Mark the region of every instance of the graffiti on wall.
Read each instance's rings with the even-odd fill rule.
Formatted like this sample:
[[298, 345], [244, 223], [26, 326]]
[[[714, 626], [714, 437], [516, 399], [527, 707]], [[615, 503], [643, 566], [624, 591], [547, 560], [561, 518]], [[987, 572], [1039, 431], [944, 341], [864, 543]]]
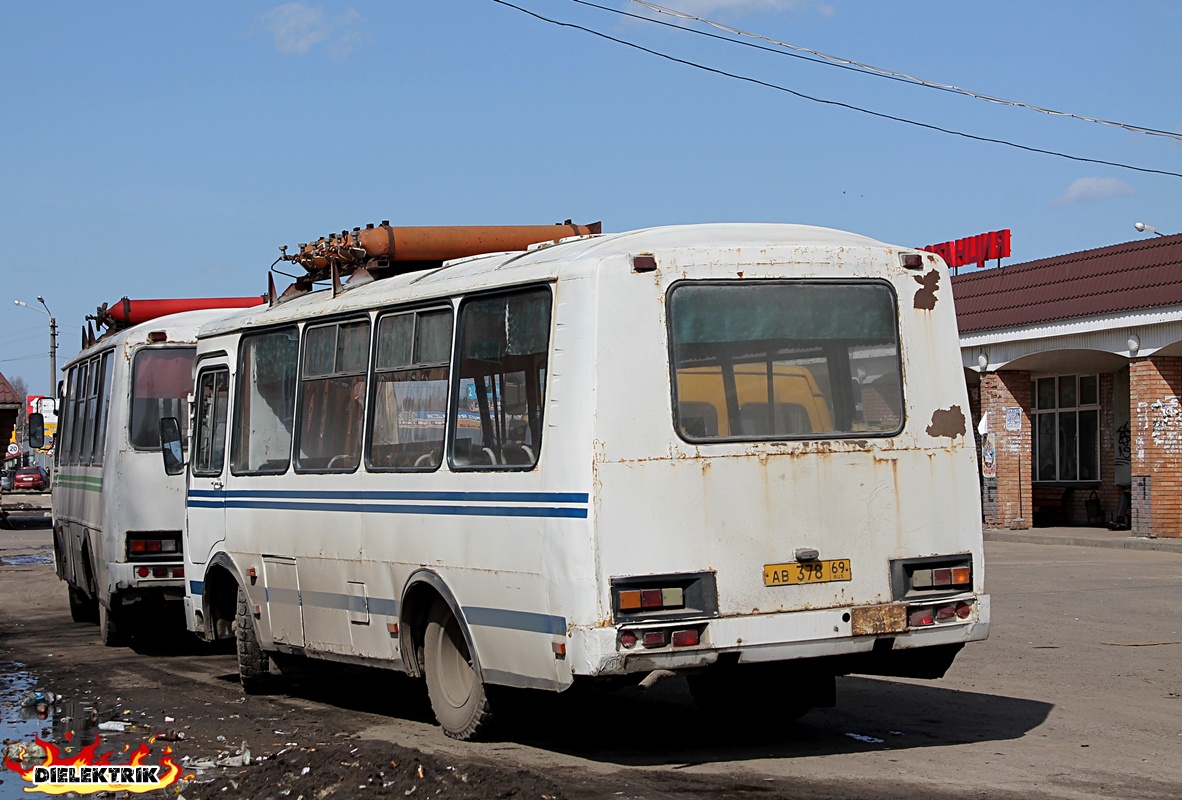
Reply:
[[1152, 403], [1140, 402], [1137, 408], [1137, 424], [1136, 451], [1138, 460], [1144, 460], [1146, 437], [1152, 440], [1154, 446], [1170, 453], [1182, 453], [1182, 404], [1176, 395]]

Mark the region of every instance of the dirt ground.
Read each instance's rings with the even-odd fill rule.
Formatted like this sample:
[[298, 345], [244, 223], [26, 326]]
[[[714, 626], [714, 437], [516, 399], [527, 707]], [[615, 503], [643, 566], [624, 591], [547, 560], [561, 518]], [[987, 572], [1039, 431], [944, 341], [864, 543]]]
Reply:
[[[275, 694], [246, 697], [238, 687], [235, 656], [164, 627], [126, 647], [101, 647], [95, 626], [70, 621], [64, 585], [53, 577], [47, 528], [0, 531], [0, 711], [6, 737], [24, 741], [76, 731], [81, 747], [102, 723], [124, 723], [125, 731], [98, 731], [104, 745], [121, 748], [151, 741], [151, 764], [170, 747], [187, 780], [155, 795], [200, 798], [248, 797], [317, 800], [360, 797], [521, 798], [772, 798], [893, 800], [935, 798], [1176, 798], [1182, 795], [1182, 710], [1177, 618], [1182, 556], [1162, 554], [1089, 554], [1051, 558], [1064, 589], [1031, 590], [1028, 577], [1051, 574], [1038, 560], [1069, 549], [999, 544], [999, 587], [1018, 599], [1002, 604], [1007, 615], [1030, 614], [1032, 620], [995, 625], [996, 634], [975, 653], [965, 652], [947, 679], [933, 683], [849, 677], [839, 680], [839, 708], [814, 712], [797, 723], [768, 722], [734, 730], [710, 729], [694, 708], [680, 679], [662, 680], [653, 689], [516, 697], [498, 740], [475, 745], [448, 740], [434, 724], [422, 683], [396, 673], [333, 668], [282, 682]], [[1122, 583], [1109, 595], [1068, 592], [1090, 570], [1112, 573], [1111, 558], [1135, 560], [1119, 566], [1122, 582], [1131, 571], [1144, 577], [1150, 604], [1174, 603], [1173, 619], [1154, 613], [1154, 625], [1137, 625], [1128, 614], [1141, 606]], [[23, 720], [15, 698], [34, 685], [64, 698], [46, 709], [46, 720]], [[1066, 639], [1062, 620], [1111, 613], [1084, 645]], [[0, 769], [0, 798], [26, 797], [19, 775]], [[1121, 643], [1145, 647], [1101, 647], [1097, 636]]]

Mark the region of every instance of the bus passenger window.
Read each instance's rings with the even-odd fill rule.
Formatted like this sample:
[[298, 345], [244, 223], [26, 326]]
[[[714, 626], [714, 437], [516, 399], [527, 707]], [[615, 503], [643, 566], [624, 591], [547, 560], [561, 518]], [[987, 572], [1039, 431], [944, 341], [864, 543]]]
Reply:
[[231, 452], [231, 469], [234, 474], [279, 474], [286, 471], [290, 460], [295, 399], [298, 332], [295, 326], [243, 337], [239, 362], [239, 378], [236, 392], [235, 421]]
[[354, 471], [359, 463], [367, 371], [369, 359], [369, 321], [361, 320], [307, 328], [305, 336], [305, 351], [301, 374], [300, 422], [296, 464], [297, 471]]
[[449, 308], [399, 313], [382, 317], [378, 322], [372, 403], [373, 414], [367, 458], [367, 467], [376, 470], [434, 470], [442, 461], [447, 401], [453, 313]]
[[500, 295], [481, 297], [463, 302], [460, 309], [459, 338], [458, 390], [450, 405], [452, 426], [450, 456], [453, 469], [530, 469], [539, 462], [550, 330], [551, 296], [549, 289], [542, 287]]

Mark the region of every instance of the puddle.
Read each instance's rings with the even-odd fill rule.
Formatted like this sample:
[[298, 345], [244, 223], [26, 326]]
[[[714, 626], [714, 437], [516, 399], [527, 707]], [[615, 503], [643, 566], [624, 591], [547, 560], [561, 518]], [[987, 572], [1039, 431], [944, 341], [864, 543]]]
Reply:
[[49, 565], [53, 564], [53, 553], [48, 553], [23, 554], [7, 556], [0, 556], [0, 566], [19, 566], [42, 565]]
[[[63, 747], [63, 753], [73, 752], [94, 742], [98, 715], [92, 703], [72, 698], [54, 698], [55, 701], [25, 706], [23, 702], [27, 693], [36, 690], [52, 692], [52, 688], [41, 685], [23, 664], [0, 661], [0, 743], [33, 743], [35, 736]], [[0, 764], [0, 800], [29, 797], [23, 790], [24, 783]]]

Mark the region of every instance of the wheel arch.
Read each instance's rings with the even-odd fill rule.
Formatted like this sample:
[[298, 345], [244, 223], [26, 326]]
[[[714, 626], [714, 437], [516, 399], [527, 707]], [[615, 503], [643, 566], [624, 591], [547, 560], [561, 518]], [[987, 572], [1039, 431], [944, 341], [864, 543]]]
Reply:
[[[233, 624], [237, 611], [237, 590], [240, 585], [245, 588], [242, 577], [232, 559], [224, 553], [217, 553], [208, 563], [205, 571], [202, 596], [202, 613], [206, 640], [233, 638]], [[219, 626], [219, 621], [225, 624]]]
[[431, 607], [436, 603], [444, 603], [458, 622], [471, 656], [473, 667], [479, 680], [484, 680], [479, 652], [461, 606], [444, 580], [436, 572], [423, 568], [415, 571], [408, 579], [403, 591], [399, 609], [399, 616], [401, 633], [399, 639], [402, 658], [408, 673], [416, 677], [424, 677], [423, 658], [424, 638], [427, 620]]

